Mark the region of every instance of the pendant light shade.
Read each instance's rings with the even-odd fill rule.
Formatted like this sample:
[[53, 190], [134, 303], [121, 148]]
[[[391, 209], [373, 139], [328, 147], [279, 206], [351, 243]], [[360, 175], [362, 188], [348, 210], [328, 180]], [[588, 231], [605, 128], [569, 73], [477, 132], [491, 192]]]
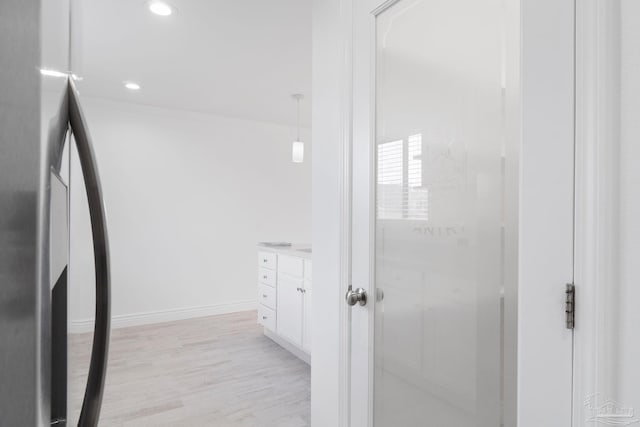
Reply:
[[305, 97], [301, 94], [293, 94], [292, 97], [296, 100], [297, 104], [297, 135], [296, 139], [292, 144], [292, 162], [297, 163], [303, 163], [304, 159], [304, 143], [300, 139], [300, 101]]
[[304, 143], [300, 141], [294, 141], [292, 144], [292, 162], [297, 163], [302, 163], [304, 160]]

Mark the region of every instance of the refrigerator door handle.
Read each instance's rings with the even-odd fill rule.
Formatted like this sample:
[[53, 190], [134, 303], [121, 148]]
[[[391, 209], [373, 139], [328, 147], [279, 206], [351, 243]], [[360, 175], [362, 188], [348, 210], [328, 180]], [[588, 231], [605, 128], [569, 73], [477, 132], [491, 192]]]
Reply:
[[107, 366], [110, 331], [110, 270], [109, 249], [105, 208], [96, 159], [84, 116], [80, 106], [79, 95], [72, 80], [69, 79], [68, 89], [69, 105], [69, 120], [71, 129], [74, 136], [86, 188], [92, 232], [95, 268], [96, 292], [95, 323], [92, 350], [86, 388], [78, 425], [80, 427], [96, 427], [98, 423], [104, 390]]

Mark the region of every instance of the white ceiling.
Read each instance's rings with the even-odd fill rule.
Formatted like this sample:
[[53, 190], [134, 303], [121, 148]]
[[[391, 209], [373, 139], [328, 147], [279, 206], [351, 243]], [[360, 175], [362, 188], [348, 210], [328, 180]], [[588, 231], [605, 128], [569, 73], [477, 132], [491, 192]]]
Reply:
[[[303, 125], [310, 125], [311, 51], [311, 0], [169, 0], [178, 13], [165, 18], [149, 13], [145, 0], [80, 0], [75, 2], [72, 42], [72, 70], [84, 79], [78, 84], [81, 94], [157, 106], [206, 112], [228, 116], [293, 125], [296, 119], [296, 105], [290, 94], [303, 93], [305, 97], [301, 104], [301, 120]], [[135, 81], [141, 85], [141, 90], [133, 92], [123, 88], [123, 81]]]

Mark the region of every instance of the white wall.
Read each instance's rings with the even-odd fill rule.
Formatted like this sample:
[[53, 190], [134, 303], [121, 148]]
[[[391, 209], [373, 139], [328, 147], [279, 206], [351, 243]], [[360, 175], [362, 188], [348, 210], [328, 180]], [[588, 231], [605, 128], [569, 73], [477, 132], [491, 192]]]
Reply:
[[609, 313], [610, 323], [608, 336], [613, 336], [619, 331], [616, 354], [612, 369], [615, 373], [615, 395], [609, 397], [620, 401], [624, 405], [635, 409], [636, 421], [640, 410], [640, 386], [637, 380], [640, 376], [638, 329], [640, 325], [640, 311], [638, 307], [640, 300], [640, 287], [638, 283], [640, 276], [640, 225], [638, 221], [640, 217], [640, 193], [637, 188], [640, 181], [640, 170], [637, 164], [640, 157], [640, 74], [640, 3], [632, 0], [621, 0], [620, 5], [621, 36], [620, 57], [620, 140], [619, 147], [620, 175], [619, 210], [619, 228], [620, 238], [618, 252], [621, 256], [618, 264], [620, 285], [617, 301], [618, 307], [613, 313]]
[[[101, 100], [94, 98], [84, 98], [83, 105], [94, 143], [106, 203], [112, 263], [112, 312], [115, 326], [253, 308], [256, 295], [256, 246], [257, 241], [280, 240], [304, 243], [311, 240], [311, 177], [310, 144], [306, 143], [305, 162], [297, 165], [291, 162], [291, 142], [295, 136], [295, 129], [274, 124]], [[79, 165], [72, 162], [71, 221], [70, 318], [74, 330], [86, 329], [93, 314], [94, 278], [89, 221]], [[310, 140], [309, 130], [303, 130], [302, 136], [306, 142]]]

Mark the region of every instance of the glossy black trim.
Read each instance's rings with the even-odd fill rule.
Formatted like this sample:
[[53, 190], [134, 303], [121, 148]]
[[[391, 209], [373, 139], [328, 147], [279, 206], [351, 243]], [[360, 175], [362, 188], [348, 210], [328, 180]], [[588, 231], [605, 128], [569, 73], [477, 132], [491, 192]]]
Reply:
[[71, 79], [69, 79], [68, 93], [69, 97], [69, 120], [75, 141], [86, 188], [92, 231], [95, 267], [96, 295], [95, 323], [92, 350], [89, 371], [83, 403], [78, 425], [80, 427], [96, 427], [98, 423], [103, 396], [107, 365], [110, 331], [110, 274], [109, 251], [105, 209], [95, 156], [85, 120], [80, 106], [78, 93]]

